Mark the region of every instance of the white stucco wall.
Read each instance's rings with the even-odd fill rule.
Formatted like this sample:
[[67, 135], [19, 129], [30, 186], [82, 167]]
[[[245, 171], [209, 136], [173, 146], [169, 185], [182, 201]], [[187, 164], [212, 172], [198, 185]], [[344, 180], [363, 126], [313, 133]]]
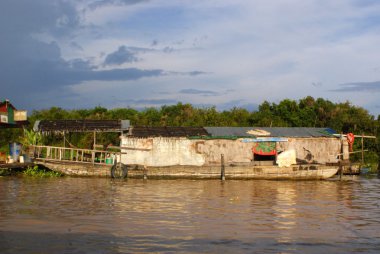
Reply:
[[140, 164], [148, 166], [162, 166], [187, 165], [202, 166], [205, 162], [204, 156], [196, 152], [194, 148], [194, 142], [185, 138], [170, 138], [156, 137], [147, 139], [139, 138], [122, 138], [121, 143], [121, 147], [134, 148], [138, 150], [125, 149], [122, 151], [127, 153], [127, 155], [123, 155], [122, 161], [128, 164]]
[[319, 163], [335, 163], [339, 161], [337, 157], [341, 152], [341, 142], [339, 138], [297, 138], [289, 138], [287, 142], [279, 142], [277, 148], [283, 151], [293, 149], [296, 151], [296, 158], [310, 163], [314, 162]]
[[[122, 156], [123, 163], [130, 164], [139, 164], [147, 166], [160, 166], [191, 165], [196, 166], [220, 164], [221, 154], [224, 154], [225, 163], [250, 163], [253, 157], [252, 150], [253, 144], [241, 142], [241, 140], [227, 140], [223, 139], [203, 140], [192, 140], [185, 138], [167, 138], [163, 137], [145, 138], [122, 137], [121, 142], [121, 146], [127, 148], [122, 151], [128, 153]], [[341, 141], [337, 138], [298, 138], [300, 139], [289, 138], [287, 142], [278, 142], [277, 149], [283, 151], [291, 149], [295, 149], [297, 159], [310, 163], [329, 163], [338, 162], [337, 156], [341, 151]]]

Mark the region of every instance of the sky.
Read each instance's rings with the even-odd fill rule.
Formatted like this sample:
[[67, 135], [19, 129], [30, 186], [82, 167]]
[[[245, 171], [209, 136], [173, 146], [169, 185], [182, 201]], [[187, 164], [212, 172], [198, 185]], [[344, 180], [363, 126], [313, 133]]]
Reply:
[[175, 104], [180, 102], [202, 107], [216, 106], [219, 110], [241, 107], [253, 110], [264, 101], [278, 103], [284, 99], [298, 100], [309, 96], [326, 99], [336, 103], [349, 101], [353, 105], [363, 107], [376, 117], [380, 112], [380, 1], [375, 0], [46, 0], [0, 0], [0, 100], [9, 99], [16, 108], [30, 110], [46, 109], [55, 106], [67, 109], [79, 109], [100, 106], [110, 109], [128, 107], [140, 109]]

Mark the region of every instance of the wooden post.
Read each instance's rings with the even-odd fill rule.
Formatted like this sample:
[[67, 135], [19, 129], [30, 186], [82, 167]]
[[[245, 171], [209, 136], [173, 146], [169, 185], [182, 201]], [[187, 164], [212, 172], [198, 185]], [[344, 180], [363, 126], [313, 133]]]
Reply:
[[146, 180], [147, 180], [147, 170], [145, 165], [144, 164], [143, 175], [143, 179]]
[[95, 150], [96, 144], [96, 133], [94, 130], [94, 141], [92, 142], [94, 142], [93, 146], [93, 150]]
[[224, 181], [225, 179], [225, 169], [224, 158], [224, 154], [221, 154], [221, 180]]
[[361, 142], [361, 154], [362, 158], [361, 163], [362, 161], [362, 167], [364, 164], [364, 136], [363, 138], [364, 134], [365, 133], [362, 133]]
[[91, 157], [92, 161], [93, 166], [95, 163], [95, 153], [96, 152], [92, 151], [92, 159]]
[[344, 158], [344, 148], [343, 144], [344, 144], [343, 140], [343, 136], [342, 132], [340, 137], [341, 145], [341, 154], [342, 152], [341, 158], [339, 162], [340, 178], [340, 180], [342, 180], [343, 170], [342, 162]]

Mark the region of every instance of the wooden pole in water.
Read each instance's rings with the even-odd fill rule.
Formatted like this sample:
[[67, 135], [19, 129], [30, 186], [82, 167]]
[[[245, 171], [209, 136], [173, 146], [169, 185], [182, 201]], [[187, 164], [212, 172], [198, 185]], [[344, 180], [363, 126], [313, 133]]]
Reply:
[[144, 164], [143, 175], [143, 179], [146, 180], [147, 180], [147, 170], [145, 165]]
[[344, 147], [343, 136], [341, 133], [341, 154], [342, 152], [341, 158], [339, 162], [340, 178], [340, 180], [342, 180], [343, 170], [342, 161], [343, 163], [344, 155]]
[[225, 178], [225, 169], [224, 158], [224, 154], [221, 154], [221, 180], [223, 180], [224, 182]]
[[362, 133], [361, 144], [361, 154], [362, 158], [361, 163], [362, 161], [362, 167], [364, 164], [364, 137], [363, 139], [364, 133]]

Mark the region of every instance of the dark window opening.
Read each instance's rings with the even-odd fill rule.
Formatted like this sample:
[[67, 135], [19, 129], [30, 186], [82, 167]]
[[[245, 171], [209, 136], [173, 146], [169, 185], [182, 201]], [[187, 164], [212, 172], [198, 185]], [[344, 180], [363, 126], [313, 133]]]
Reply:
[[254, 154], [254, 161], [275, 161], [276, 157], [275, 155], [262, 155]]

